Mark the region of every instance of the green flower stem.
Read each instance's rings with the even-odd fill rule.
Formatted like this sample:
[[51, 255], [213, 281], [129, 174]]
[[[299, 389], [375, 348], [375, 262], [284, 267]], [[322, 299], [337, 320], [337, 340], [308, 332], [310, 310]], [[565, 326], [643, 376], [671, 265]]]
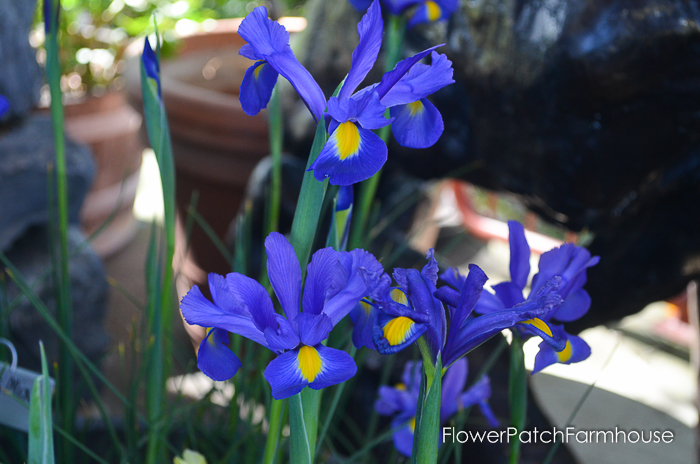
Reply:
[[[69, 267], [68, 236], [68, 194], [65, 153], [64, 114], [60, 84], [61, 74], [59, 56], [59, 47], [57, 34], [58, 24], [51, 24], [54, 18], [43, 18], [50, 24], [45, 45], [46, 51], [46, 74], [51, 96], [51, 106], [50, 110], [54, 137], [57, 198], [58, 206], [58, 238], [59, 242], [58, 253], [58, 280], [55, 284], [57, 295], [57, 319], [60, 326], [70, 339], [73, 335], [73, 316]], [[74, 429], [75, 409], [73, 382], [74, 363], [69, 350], [64, 343], [59, 343], [57, 383], [57, 392], [59, 409], [61, 414], [62, 427], [68, 434], [72, 434]], [[61, 446], [63, 462], [73, 462], [73, 447], [65, 440]], [[52, 2], [49, 11], [56, 12], [60, 6], [58, 0], [44, 0]]]
[[[524, 363], [523, 344], [522, 338], [515, 332], [510, 347], [509, 394], [509, 398], [511, 417], [511, 425], [516, 429], [518, 433], [524, 429], [526, 421], [527, 409], [527, 374]], [[520, 457], [521, 444], [519, 440], [513, 440], [510, 444], [510, 451], [509, 464], [518, 464]]]
[[[325, 194], [329, 181], [318, 182], [313, 176], [313, 172], [307, 171], [304, 177], [292, 226], [290, 243], [293, 245], [300, 263], [303, 279], [305, 274], [317, 228]], [[315, 452], [316, 437], [318, 426], [318, 411], [320, 399], [320, 392], [306, 387], [303, 391], [289, 399], [290, 435], [290, 444], [291, 462], [302, 464], [309, 464], [313, 463]], [[318, 124], [314, 141], [307, 165], [307, 169], [317, 157], [326, 141], [327, 136], [324, 119], [320, 120]]]
[[[146, 385], [147, 407], [150, 426], [146, 463], [164, 462], [164, 450], [161, 444], [161, 437], [167, 433], [167, 423], [162, 416], [165, 409], [165, 381], [168, 373], [171, 355], [171, 325], [173, 318], [173, 270], [172, 266], [175, 244], [175, 178], [172, 148], [166, 111], [157, 88], [147, 76], [142, 62], [141, 77], [145, 119], [150, 143], [155, 153], [161, 178], [164, 207], [165, 256], [155, 252], [155, 239], [152, 240], [153, 254], [149, 253], [149, 259], [153, 267], [148, 271], [149, 329], [149, 366]], [[160, 43], [156, 26], [156, 56], [160, 58]]]
[[440, 427], [441, 386], [442, 372], [442, 362], [439, 354], [434, 366], [430, 360], [423, 362], [423, 375], [414, 432], [412, 459], [412, 464], [437, 464]]
[[[349, 250], [362, 247], [366, 238], [367, 228], [370, 212], [381, 177], [381, 169], [373, 176], [360, 184], [360, 191], [357, 212], [354, 216], [348, 247]], [[400, 60], [404, 37], [405, 29], [405, 21], [402, 16], [391, 15], [387, 33], [387, 48], [385, 60], [385, 71], [387, 72], [392, 70]], [[386, 126], [379, 130], [379, 135], [384, 142], [388, 144], [390, 137], [390, 126]]]
[[263, 461], [264, 464], [273, 464], [275, 461], [275, 457], [278, 447], [282, 426], [285, 400], [278, 400], [272, 399], [270, 407], [269, 428]]

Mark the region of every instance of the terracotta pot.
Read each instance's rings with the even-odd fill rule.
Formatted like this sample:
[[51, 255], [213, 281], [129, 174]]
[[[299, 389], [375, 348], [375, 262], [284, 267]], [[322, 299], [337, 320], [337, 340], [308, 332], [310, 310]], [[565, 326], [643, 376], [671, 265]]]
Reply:
[[66, 105], [66, 131], [72, 138], [91, 147], [96, 165], [96, 174], [81, 211], [81, 222], [88, 235], [94, 232], [112, 215], [114, 216], [107, 226], [93, 239], [92, 246], [101, 257], [109, 256], [128, 244], [135, 235], [137, 228], [137, 223], [133, 215], [133, 208], [139, 176], [143, 147], [138, 133], [143, 119], [127, 102], [125, 92], [112, 92], [100, 97], [91, 97], [82, 102]]

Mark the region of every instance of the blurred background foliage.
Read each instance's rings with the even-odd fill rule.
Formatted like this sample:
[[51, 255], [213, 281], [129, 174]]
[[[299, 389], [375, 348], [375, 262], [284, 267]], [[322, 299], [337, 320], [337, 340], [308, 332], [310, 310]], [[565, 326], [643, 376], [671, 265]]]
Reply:
[[[259, 5], [266, 5], [272, 16], [298, 16], [304, 14], [304, 0], [273, 0], [269, 1], [219, 0], [63, 0], [60, 21], [61, 39], [62, 89], [68, 98], [78, 99], [88, 95], [99, 96], [110, 90], [118, 90], [124, 86], [124, 79], [120, 76], [124, 69], [124, 52], [133, 39], [153, 31], [153, 16], [157, 20], [159, 29], [164, 36], [163, 53], [165, 58], [177, 52], [178, 37], [198, 31], [212, 30], [217, 19], [242, 17]], [[45, 63], [44, 38], [44, 29], [39, 1], [34, 27], [30, 35], [30, 42], [37, 51], [37, 60], [43, 67]]]

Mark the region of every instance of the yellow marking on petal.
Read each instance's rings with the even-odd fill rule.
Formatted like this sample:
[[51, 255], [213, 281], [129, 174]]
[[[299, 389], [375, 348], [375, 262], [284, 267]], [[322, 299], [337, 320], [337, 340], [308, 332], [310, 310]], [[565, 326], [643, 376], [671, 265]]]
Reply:
[[431, 21], [435, 21], [439, 19], [441, 15], [441, 9], [439, 5], [434, 1], [425, 1], [425, 7], [426, 5], [428, 19]]
[[257, 81], [260, 71], [261, 73], [262, 68], [267, 64], [262, 60], [258, 60], [261, 61], [263, 61], [263, 64], [254, 69], [254, 77]]
[[357, 126], [349, 121], [340, 124], [333, 134], [340, 159], [344, 160], [349, 157], [356, 155], [360, 147], [360, 135]]
[[410, 422], [409, 425], [410, 428], [412, 433], [416, 432], [415, 431], [416, 419], [417, 418], [413, 417]]
[[408, 300], [404, 292], [397, 288], [395, 288], [391, 290], [390, 295], [391, 299], [395, 302], [402, 305], [407, 306], [408, 306]]
[[365, 301], [360, 301], [361, 304], [366, 314], [368, 315], [371, 313], [372, 307], [370, 304]]
[[537, 318], [527, 320], [519, 322], [522, 324], [531, 325], [540, 330], [552, 338], [553, 335], [550, 328], [546, 322], [538, 318]]
[[[213, 335], [206, 340], [213, 346], [215, 346], [215, 341]], [[210, 327], [205, 329], [205, 337], [209, 335], [210, 333], [214, 328], [215, 327]]]
[[410, 318], [401, 316], [391, 320], [383, 327], [383, 335], [390, 345], [393, 346], [399, 345], [405, 341], [415, 323]]
[[565, 363], [569, 361], [571, 359], [572, 355], [572, 348], [571, 344], [569, 340], [567, 340], [564, 349], [560, 352], [557, 353], [558, 358], [560, 363]]
[[408, 107], [410, 112], [410, 116], [412, 117], [423, 112], [425, 108], [423, 104], [420, 100], [407, 104]]
[[313, 382], [322, 369], [322, 362], [317, 350], [313, 347], [305, 345], [301, 347], [297, 356], [298, 358], [299, 367], [302, 377], [309, 383]]
[[405, 384], [403, 383], [399, 383], [395, 385], [395, 389], [401, 391], [406, 391], [407, 389]]

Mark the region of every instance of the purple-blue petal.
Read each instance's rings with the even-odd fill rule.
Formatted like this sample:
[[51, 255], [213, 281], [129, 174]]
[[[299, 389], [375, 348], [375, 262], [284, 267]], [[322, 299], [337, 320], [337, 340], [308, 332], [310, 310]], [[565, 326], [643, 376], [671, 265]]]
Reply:
[[[142, 55], [142, 64], [147, 76], [152, 79], [157, 83], [158, 93], [159, 97], [162, 95], [159, 63], [154, 51], [152, 49], [148, 38], [146, 36], [144, 43], [144, 49]], [[51, 1], [49, 0], [44, 2], [45, 5]]]
[[296, 317], [295, 321], [298, 327], [299, 337], [301, 341], [304, 345], [314, 346], [327, 338], [333, 327], [331, 320], [324, 314], [313, 314], [302, 312]]
[[363, 98], [363, 104], [357, 113], [356, 118], [361, 127], [372, 130], [379, 129], [388, 125], [394, 120], [385, 118], [386, 106], [381, 103], [379, 99], [379, 95], [375, 92], [371, 92], [367, 97]]
[[564, 322], [568, 322], [576, 320], [586, 314], [591, 305], [591, 299], [587, 291], [581, 288], [567, 296], [561, 306], [553, 313], [552, 318], [558, 321]]
[[[441, 391], [441, 416], [443, 412], [450, 412], [442, 420], [446, 419], [456, 411], [458, 400], [462, 393], [466, 384], [468, 373], [468, 360], [464, 357], [458, 360], [449, 367], [443, 377]], [[454, 405], [455, 410], [451, 410]]]
[[239, 35], [247, 41], [251, 48], [245, 50], [248, 56], [252, 55], [259, 59], [265, 60], [280, 74], [290, 82], [311, 112], [316, 121], [320, 120], [325, 109], [326, 101], [322, 91], [311, 75], [295, 57], [289, 44], [289, 34], [283, 26], [267, 17], [267, 11], [265, 7], [261, 6], [256, 8], [244, 18], [238, 30]]
[[303, 300], [303, 308], [305, 313], [314, 314], [320, 314], [323, 309], [328, 291], [331, 285], [334, 276], [334, 272], [338, 264], [338, 253], [330, 247], [315, 252], [310, 263], [307, 267], [307, 275], [304, 289]]
[[352, 341], [355, 347], [359, 349], [363, 346], [373, 350], [377, 350], [373, 340], [373, 328], [376, 322], [377, 311], [373, 304], [362, 299], [349, 314], [353, 325]]
[[441, 274], [440, 273], [440, 278], [453, 288], [457, 289], [461, 289], [465, 281], [466, 277], [462, 275], [456, 267], [451, 267]]
[[350, 185], [363, 181], [377, 173], [386, 162], [388, 150], [385, 144], [380, 137], [369, 130], [355, 126], [358, 132], [359, 142], [356, 149], [348, 153], [340, 150], [348, 142], [342, 138], [347, 136], [346, 132], [337, 130], [330, 136], [319, 155], [309, 169], [314, 171], [314, 176], [317, 180], [321, 181], [328, 177], [331, 184], [336, 185]]
[[292, 246], [283, 235], [277, 232], [271, 232], [265, 240], [265, 246], [267, 257], [267, 265], [268, 275], [271, 284], [288, 320], [291, 321], [299, 314], [299, 309], [301, 294], [301, 270], [297, 256]]
[[591, 350], [588, 344], [581, 338], [577, 336], [566, 334], [562, 328], [561, 330], [567, 338], [569, 351], [566, 349], [560, 352], [556, 352], [554, 348], [544, 341], [540, 343], [538, 355], [536, 355], [534, 368], [532, 374], [539, 372], [550, 365], [557, 363], [568, 364], [579, 362], [588, 358], [591, 354]]
[[474, 310], [477, 314], [486, 314], [497, 311], [503, 310], [507, 308], [499, 298], [485, 289], [483, 289], [479, 300]]
[[361, 12], [367, 10], [372, 2], [371, 0], [348, 0], [351, 5], [357, 10]]
[[[428, 324], [416, 321], [414, 316], [420, 313], [410, 311], [402, 316], [393, 316], [382, 311], [378, 311], [376, 324], [373, 327], [372, 337], [377, 351], [381, 354], [388, 354], [395, 353], [402, 350], [420, 338], [429, 328]], [[396, 324], [395, 320], [400, 318], [411, 319], [410, 324], [403, 326], [404, 331], [399, 338], [388, 340], [385, 336], [385, 327], [389, 324]]]
[[348, 98], [355, 90], [364, 79], [375, 63], [382, 43], [383, 23], [379, 0], [374, 0], [361, 20], [357, 27], [359, 35], [359, 43], [352, 54], [352, 66], [338, 95], [340, 99]]
[[429, 65], [421, 63], [414, 64], [410, 69], [381, 99], [381, 103], [388, 107], [408, 104], [425, 98], [446, 86], [454, 83], [452, 63], [445, 55], [432, 51], [431, 55], [432, 63]]
[[[256, 281], [248, 277], [238, 273], [230, 273], [226, 277], [229, 287], [239, 303], [247, 310], [259, 331], [263, 332], [268, 327], [277, 328], [276, 313], [269, 295], [263, 286]], [[228, 331], [234, 332], [232, 329]]]
[[393, 70], [384, 74], [379, 84], [375, 89], [380, 97], [381, 102], [387, 94], [409, 71], [413, 66], [434, 50], [444, 45], [443, 43], [432, 47], [401, 61], [395, 66]]
[[197, 286], [193, 286], [190, 290], [181, 300], [181, 310], [183, 317], [188, 324], [220, 328], [230, 332], [238, 334], [267, 347], [267, 342], [261, 330], [257, 328], [249, 316], [243, 316], [240, 309], [218, 307], [205, 298]]
[[427, 5], [427, 2], [422, 2], [408, 22], [406, 27], [409, 29], [419, 24], [447, 20], [450, 16], [457, 8], [458, 4], [458, 0], [439, 0], [433, 3], [439, 8], [437, 18], [430, 15], [435, 10], [430, 10]]
[[493, 286], [493, 288], [495, 295], [502, 303], [505, 308], [512, 307], [523, 302], [524, 301], [523, 292], [523, 288], [515, 282], [507, 281]]
[[216, 381], [224, 381], [232, 378], [241, 366], [241, 362], [233, 352], [228, 348], [229, 336], [227, 331], [215, 328], [210, 330], [206, 337], [200, 344], [197, 359], [197, 366], [204, 374]]
[[443, 133], [444, 125], [441, 115], [435, 106], [426, 99], [422, 99], [410, 104], [395, 106], [390, 109], [390, 113], [393, 119], [391, 126], [394, 137], [399, 144], [405, 147], [418, 149], [427, 148], [435, 144]]
[[264, 332], [265, 338], [268, 344], [268, 348], [278, 353], [287, 350], [292, 349], [299, 345], [300, 341], [300, 338], [296, 329], [290, 322], [281, 315], [275, 314], [277, 324], [277, 328], [269, 327], [265, 328]]
[[10, 104], [6, 97], [2, 95], [0, 95], [0, 118], [2, 118], [6, 112], [8, 112], [10, 108]]
[[[357, 367], [352, 357], [343, 351], [326, 347], [322, 343], [312, 347], [304, 346], [285, 352], [269, 363], [264, 374], [271, 387], [273, 397], [279, 400], [298, 394], [306, 385], [317, 390], [347, 381], [356, 374]], [[314, 350], [320, 361], [320, 370], [312, 372], [313, 377], [306, 377], [300, 365], [299, 356], [301, 349]]]
[[277, 71], [265, 61], [258, 61], [247, 69], [240, 87], [239, 98], [243, 111], [247, 114], [251, 116], [257, 115], [262, 109], [266, 108], [270, 100], [279, 75]]
[[525, 288], [530, 271], [530, 248], [525, 236], [524, 227], [516, 221], [508, 221], [510, 253], [510, 267], [511, 281], [515, 283], [521, 290]]
[[355, 249], [349, 252], [338, 253], [340, 265], [335, 268], [332, 282], [323, 311], [335, 325], [353, 309], [362, 298], [372, 293], [384, 274], [384, 270], [382, 266], [372, 254], [360, 249]]
[[410, 424], [414, 417], [400, 417], [399, 419], [392, 422], [392, 428], [399, 429], [393, 433], [392, 438], [395, 447], [398, 452], [407, 457], [411, 457], [414, 432], [411, 428]]
[[450, 325], [451, 325], [447, 343], [449, 344], [451, 339], [454, 339], [453, 334], [457, 334], [473, 310], [481, 296], [484, 285], [488, 278], [481, 268], [474, 264], [469, 264], [469, 273], [460, 292], [460, 297], [451, 318]]

